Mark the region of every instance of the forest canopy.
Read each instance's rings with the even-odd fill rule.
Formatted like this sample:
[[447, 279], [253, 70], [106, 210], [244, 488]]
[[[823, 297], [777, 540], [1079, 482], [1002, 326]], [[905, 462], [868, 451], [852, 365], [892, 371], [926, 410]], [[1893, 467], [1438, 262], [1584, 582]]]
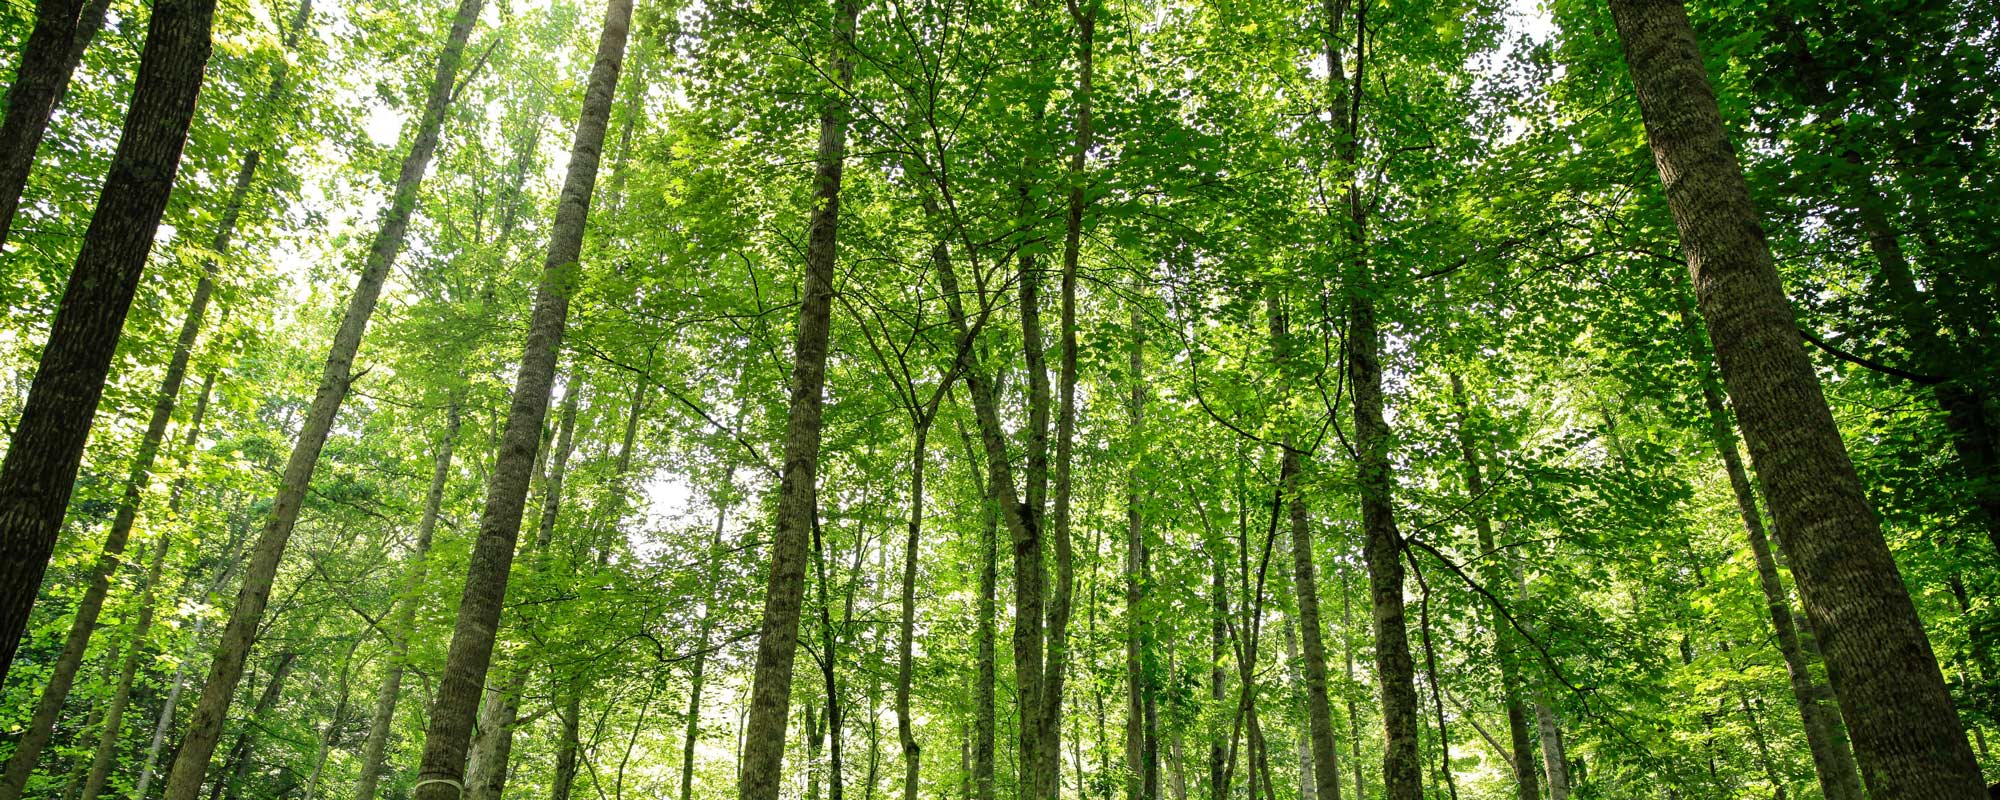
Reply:
[[0, 152], [0, 800], [1425, 800], [1707, 799], [1974, 800], [2000, 795], [2000, 3], [1989, 0], [447, 0], [14, 0], [0, 4], [0, 56], [8, 73]]

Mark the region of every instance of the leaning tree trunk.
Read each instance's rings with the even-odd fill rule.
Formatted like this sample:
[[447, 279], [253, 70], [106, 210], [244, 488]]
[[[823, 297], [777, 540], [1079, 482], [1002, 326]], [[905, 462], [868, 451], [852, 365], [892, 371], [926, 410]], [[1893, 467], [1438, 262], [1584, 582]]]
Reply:
[[228, 797], [234, 799], [247, 771], [247, 762], [254, 744], [255, 734], [259, 731], [261, 723], [282, 696], [283, 688], [296, 664], [297, 653], [287, 650], [278, 655], [271, 675], [250, 712], [247, 725], [239, 732], [224, 761], [224, 774], [213, 784], [211, 798]]
[[83, 9], [83, 0], [37, 0], [34, 26], [23, 44], [22, 59], [7, 93], [4, 117], [0, 117], [0, 246], [5, 243], [37, 150], [45, 134], [56, 103], [69, 82], [76, 63], [69, 58], [79, 34], [79, 16]]
[[329, 351], [321, 379], [259, 537], [253, 548], [231, 617], [222, 634], [201, 695], [166, 783], [165, 800], [196, 800], [223, 723], [269, 599], [270, 591], [320, 456], [353, 378], [353, 362], [389, 271], [404, 242], [423, 178], [434, 153], [457, 75], [463, 49], [484, 0], [461, 0], [436, 66], [421, 120], [400, 170], [397, 183]]
[[[96, 800], [102, 792], [116, 758], [123, 720], [138, 673], [146, 659], [145, 645], [156, 613], [155, 602], [159, 584], [163, 576], [166, 558], [171, 548], [171, 540], [163, 536], [155, 545], [155, 550], [142, 586], [138, 615], [134, 623], [116, 688], [105, 708], [105, 718], [81, 793], [82, 800]], [[216, 373], [211, 371], [202, 384], [181, 445], [183, 464], [192, 457], [200, 435]], [[189, 478], [185, 473], [174, 485], [167, 509], [169, 519], [176, 518]], [[185, 673], [177, 668], [175, 688], [169, 691], [169, 698], [177, 699], [180, 680]]]
[[1921, 623], [1847, 453], [1798, 331], [1680, 0], [1613, 0], [1611, 6], [1647, 130], [1717, 358], [1809, 614], [1871, 795], [1886, 798], [1978, 798], [1986, 788]]
[[[0, 800], [18, 800], [38, 757], [48, 741], [82, 662], [110, 587], [111, 578], [121, 563], [167, 427], [175, 410], [190, 355], [198, 337], [211, 299], [216, 256], [227, 253], [261, 161], [261, 149], [252, 149], [245, 154], [213, 236], [179, 334], [163, 376], [147, 426], [133, 456], [111, 526], [79, 600], [64, 645], [51, 669], [49, 680], [0, 782]], [[305, 0], [295, 12], [285, 46], [290, 50], [310, 16], [310, 0]], [[286, 62], [280, 62], [262, 105], [268, 108], [285, 87]], [[117, 716], [107, 713], [107, 721], [118, 724]]]
[[[215, 0], [158, 0], [153, 10], [133, 95], [104, 186], [50, 330], [34, 380], [0, 468], [0, 683], [6, 678], [54, 548], [113, 354], [175, 180], [210, 49]], [[68, 35], [57, 41], [66, 52]]]
[[1685, 297], [1677, 291], [1681, 317], [1692, 355], [1701, 371], [1701, 388], [1708, 416], [1708, 435], [1723, 463], [1753, 555], [1778, 649], [1783, 659], [1823, 796], [1828, 800], [1864, 800], [1865, 796], [1848, 742], [1840, 733], [1837, 712], [1823, 704], [1814, 683], [1808, 660], [1800, 641], [1786, 590], [1782, 582], [1749, 477], [1739, 453], [1733, 420], [1724, 404], [1723, 393], [1708, 363], [1711, 354], [1703, 346], [1697, 320]]
[[808, 544], [817, 523], [817, 477], [821, 434], [825, 364], [828, 348], [843, 162], [846, 149], [849, 110], [844, 95], [853, 76], [852, 48], [861, 0], [838, 0], [832, 25], [828, 58], [834, 84], [821, 106], [814, 203], [810, 219], [800, 314], [795, 339], [784, 461], [768, 579], [747, 721], [742, 768], [738, 788], [738, 800], [776, 800], [779, 793], [793, 672], [803, 600]]
[[488, 488], [479, 537], [475, 542], [454, 634], [428, 724], [423, 758], [413, 800], [457, 800], [461, 793], [466, 753], [489, 667], [542, 426], [546, 418], [571, 295], [579, 273], [582, 242], [619, 73], [623, 62], [632, 11], [632, 0], [612, 0], [608, 4], [573, 143], [512, 402]]
[[355, 792], [356, 800], [374, 800], [384, 762], [387, 743], [407, 663], [409, 639], [415, 626], [415, 615], [419, 604], [417, 598], [426, 574], [426, 559], [432, 543], [450, 473], [457, 437], [461, 426], [460, 401], [455, 394], [447, 405], [445, 427], [434, 457], [433, 472], [403, 581], [389, 615], [388, 630], [390, 650], [378, 689], [368, 731], [363, 748], [361, 770]]
[[1521, 800], [1539, 800], [1539, 783], [1534, 765], [1534, 743], [1528, 728], [1528, 711], [1520, 676], [1518, 632], [1502, 621], [1498, 598], [1508, 595], [1504, 587], [1506, 573], [1496, 543], [1489, 514], [1483, 466], [1470, 425], [1463, 384], [1455, 372], [1449, 377], [1456, 420], [1454, 432], [1463, 462], [1463, 473], [1481, 558], [1480, 577], [1488, 591], [1490, 604], [1484, 615], [1486, 625], [1494, 631], [1496, 664], [1501, 677], [1503, 705], [1508, 724], [1509, 742], [1508, 758], [1516, 780], [1517, 797]]

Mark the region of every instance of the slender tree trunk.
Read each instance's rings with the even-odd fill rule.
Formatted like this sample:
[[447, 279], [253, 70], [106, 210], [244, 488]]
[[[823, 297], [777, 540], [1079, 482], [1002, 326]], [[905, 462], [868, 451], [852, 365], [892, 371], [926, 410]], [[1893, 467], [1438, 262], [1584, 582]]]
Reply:
[[[1208, 699], [1212, 705], [1219, 706], [1226, 700], [1227, 673], [1224, 666], [1227, 655], [1226, 642], [1228, 610], [1228, 595], [1226, 589], [1225, 563], [1219, 541], [1209, 555], [1213, 567], [1210, 584], [1210, 666], [1208, 678]], [[1217, 737], [1210, 742], [1207, 762], [1208, 772], [1208, 800], [1227, 800], [1227, 750], [1222, 737]]]
[[971, 749], [972, 800], [995, 800], [997, 640], [997, 530], [999, 513], [980, 471], [980, 455], [962, 421], [957, 421], [957, 428], [981, 505], [982, 518], [978, 543], [980, 563], [975, 629], [976, 671], [974, 693], [974, 719]]
[[4, 245], [33, 164], [34, 156], [43, 138], [56, 103], [70, 81], [76, 63], [69, 58], [81, 33], [79, 19], [84, 6], [83, 0], [37, 0], [33, 28], [23, 44], [21, 61], [7, 92], [5, 116], [0, 118], [0, 245]]
[[[209, 52], [214, 0], [159, 0], [153, 9], [133, 95], [103, 189], [50, 329], [34, 380], [0, 467], [0, 683], [5, 681], [54, 548], [116, 345], [175, 180]], [[71, 18], [49, 20], [57, 29], [44, 42], [66, 58], [74, 25], [75, 3], [49, 0], [50, 12]], [[46, 65], [23, 64], [26, 80], [9, 89], [26, 112], [48, 113], [26, 107], [49, 100], [36, 98]], [[42, 55], [32, 48], [26, 55], [38, 60]], [[10, 138], [2, 147], [20, 144]]]
[[556, 764], [551, 789], [551, 800], [569, 800], [578, 772], [581, 702], [580, 688], [573, 687], [564, 701], [564, 705], [560, 713], [562, 725], [561, 739], [558, 743]]
[[1708, 364], [1709, 354], [1703, 345], [1697, 321], [1685, 295], [1678, 294], [1683, 327], [1701, 374], [1702, 392], [1708, 416], [1709, 437], [1723, 463], [1753, 555], [1778, 649], [1786, 665], [1788, 676], [1822, 792], [1826, 800], [1863, 800], [1865, 796], [1849, 744], [1839, 729], [1838, 711], [1823, 704], [1813, 681], [1810, 666], [1800, 640], [1786, 590], [1782, 582], [1749, 477], [1739, 453], [1734, 424], [1725, 405], [1722, 390]]
[[1340, 574], [1342, 605], [1342, 619], [1341, 623], [1344, 667], [1346, 681], [1343, 693], [1348, 720], [1355, 789], [1354, 797], [1358, 800], [1369, 797], [1366, 788], [1366, 770], [1361, 767], [1361, 725], [1357, 696], [1361, 690], [1355, 676], [1355, 662], [1350, 632], [1353, 626], [1351, 597], [1347, 571], [1342, 567]]
[[[502, 443], [491, 474], [479, 536], [473, 550], [454, 635], [426, 731], [425, 751], [413, 800], [459, 800], [466, 754], [491, 659], [541, 430], [546, 418], [567, 318], [570, 295], [578, 280], [583, 236], [619, 74], [623, 63], [632, 11], [632, 0], [612, 0], [607, 7], [572, 146], [567, 175], [562, 189]], [[549, 486], [552, 498], [559, 492], [559, 483]]]
[[[97, 800], [105, 785], [114, 762], [123, 724], [123, 714], [127, 707], [136, 678], [146, 656], [145, 645], [156, 613], [155, 602], [159, 584], [163, 576], [166, 557], [171, 549], [171, 540], [163, 536], [157, 543], [142, 587], [138, 613], [126, 651], [117, 686], [105, 710], [105, 719], [82, 791], [82, 800]], [[203, 381], [181, 445], [182, 460], [191, 459], [200, 435], [215, 377], [212, 371]], [[178, 517], [180, 502], [189, 480], [184, 476], [175, 482], [169, 502], [168, 518]], [[185, 672], [177, 669], [175, 690]], [[178, 699], [178, 691], [170, 691], [170, 698]]]
[[804, 589], [808, 541], [817, 529], [817, 483], [826, 360], [828, 347], [843, 163], [846, 151], [849, 111], [844, 97], [853, 76], [852, 48], [861, 0], [837, 0], [826, 58], [834, 84], [821, 104], [814, 205], [810, 219], [800, 314], [795, 339], [782, 479], [746, 732], [746, 740], [738, 800], [778, 800], [792, 681]]
[[1126, 481], [1126, 532], [1124, 569], [1126, 626], [1125, 637], [1126, 706], [1125, 755], [1127, 774], [1125, 792], [1127, 800], [1158, 800], [1147, 792], [1148, 783], [1158, 780], [1150, 774], [1145, 751], [1145, 713], [1152, 691], [1144, 670], [1149, 627], [1145, 613], [1145, 586], [1142, 573], [1146, 547], [1141, 496], [1140, 466], [1145, 445], [1144, 412], [1143, 340], [1140, 334], [1142, 319], [1138, 304], [1132, 303], [1128, 320], [1132, 334], [1128, 365], [1130, 382], [1127, 435], [1130, 440]]
[[285, 650], [276, 657], [271, 674], [249, 715], [250, 724], [237, 733], [233, 744], [226, 754], [222, 775], [213, 784], [211, 798], [236, 798], [245, 775], [260, 721], [266, 718], [282, 696], [283, 688], [297, 661], [297, 653]]
[[[1539, 783], [1534, 767], [1534, 743], [1529, 731], [1519, 664], [1518, 633], [1504, 623], [1498, 605], [1489, 605], [1484, 616], [1486, 625], [1494, 631], [1496, 662], [1501, 678], [1502, 702], [1508, 724], [1509, 742], [1508, 759], [1514, 773], [1518, 800], [1539, 800]], [[1480, 577], [1494, 601], [1510, 593], [1505, 586], [1507, 574], [1502, 562], [1504, 556], [1498, 551], [1487, 507], [1483, 465], [1470, 422], [1464, 386], [1456, 373], [1449, 376], [1456, 419], [1455, 435], [1463, 462], [1463, 472], [1481, 555]]]
[[375, 800], [408, 657], [409, 640], [414, 630], [418, 601], [417, 597], [426, 576], [427, 560], [450, 474], [457, 437], [461, 426], [460, 401], [455, 393], [447, 405], [445, 429], [436, 448], [431, 479], [403, 581], [389, 616], [390, 649], [378, 689], [362, 754], [361, 772], [355, 791], [357, 800]]
[[1803, 346], [1680, 0], [1612, 0], [1612, 11], [1702, 311], [1751, 453], [1823, 652], [1870, 794], [1886, 798], [1978, 798], [1986, 789], [1925, 633], [1846, 451]]
[[913, 442], [910, 466], [910, 504], [901, 580], [901, 608], [897, 681], [895, 698], [899, 744], [904, 762], [903, 800], [918, 800], [920, 793], [920, 771], [921, 751], [914, 733], [914, 721], [911, 715], [911, 696], [913, 684], [916, 589], [924, 508], [924, 488], [928, 436], [934, 416], [924, 414], [922, 410], [914, 410]]
[[324, 446], [353, 379], [353, 362], [389, 271], [404, 242], [425, 173], [434, 154], [466, 41], [484, 0], [461, 0], [437, 64], [419, 126], [401, 167], [397, 183], [325, 361], [323, 373], [295, 446], [287, 461], [262, 532], [250, 556], [238, 596], [220, 640], [201, 695], [168, 778], [165, 800], [193, 800], [199, 791], [250, 648], [263, 617], [275, 577]]
[[357, 637], [350, 647], [344, 659], [339, 679], [339, 689], [334, 710], [328, 722], [304, 789], [304, 800], [312, 800], [316, 797], [323, 777], [325, 766], [345, 724], [351, 695], [351, 671], [354, 655], [360, 646], [361, 638]]
[[[1341, 780], [1337, 745], [1334, 737], [1323, 630], [1320, 613], [1313, 542], [1303, 486], [1303, 452], [1287, 440], [1280, 458], [1280, 479], [1287, 501], [1293, 562], [1294, 591], [1303, 646], [1302, 672], [1307, 704], [1307, 730], [1313, 773], [1314, 795], [1329, 800], [1341, 800]], [[1282, 294], [1274, 290], [1266, 301], [1273, 349], [1282, 371], [1293, 359], [1289, 328], [1289, 317]]]

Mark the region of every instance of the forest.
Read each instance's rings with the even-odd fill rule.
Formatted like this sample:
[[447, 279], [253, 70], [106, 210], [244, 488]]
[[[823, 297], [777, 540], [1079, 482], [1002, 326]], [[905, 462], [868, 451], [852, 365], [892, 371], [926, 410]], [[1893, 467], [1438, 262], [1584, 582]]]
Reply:
[[0, 373], [0, 800], [1988, 800], [2000, 785], [2000, 0], [5, 0], [0, 11]]

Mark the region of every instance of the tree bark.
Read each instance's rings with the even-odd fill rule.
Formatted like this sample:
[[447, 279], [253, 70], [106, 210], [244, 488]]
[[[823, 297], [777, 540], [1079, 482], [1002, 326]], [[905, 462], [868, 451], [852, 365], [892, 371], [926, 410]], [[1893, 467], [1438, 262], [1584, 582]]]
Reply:
[[910, 504], [900, 589], [899, 659], [895, 700], [899, 743], [904, 763], [903, 798], [910, 799], [919, 798], [921, 750], [915, 736], [911, 708], [914, 656], [916, 588], [924, 507], [925, 474], [928, 436], [934, 417], [913, 409], [916, 416], [910, 465]]
[[[1125, 757], [1127, 773], [1125, 790], [1126, 800], [1157, 800], [1157, 778], [1147, 757], [1145, 717], [1152, 690], [1146, 674], [1146, 659], [1150, 629], [1145, 612], [1144, 566], [1146, 546], [1141, 495], [1141, 466], [1145, 444], [1144, 417], [1145, 390], [1143, 381], [1144, 349], [1141, 327], [1143, 320], [1137, 303], [1131, 303], [1128, 320], [1132, 337], [1129, 352], [1128, 438], [1126, 489], [1126, 532], [1124, 569], [1126, 622], [1125, 641], [1126, 702]], [[1073, 332], [1067, 339], [1073, 348]]]
[[[133, 94], [106, 181], [49, 332], [36, 375], [0, 467], [0, 683], [5, 681], [57, 539], [115, 348], [174, 183], [210, 49], [215, 0], [161, 0], [154, 8]], [[49, 41], [67, 54], [69, 35]], [[39, 67], [28, 70], [31, 84], [40, 84]], [[14, 90], [31, 93], [39, 90], [18, 82]], [[21, 99], [23, 107], [46, 100]]]
[[435, 151], [465, 44], [484, 0], [461, 0], [436, 66], [421, 120], [399, 173], [398, 180], [325, 361], [323, 373], [295, 446], [287, 461], [260, 536], [251, 553], [238, 596], [220, 640], [201, 695], [168, 778], [165, 800], [194, 800], [198, 794], [251, 645], [268, 604], [271, 588], [324, 446], [353, 379], [353, 363], [387, 275], [403, 245], [418, 199], [418, 191]]
[[974, 694], [975, 715], [971, 748], [972, 800], [995, 800], [997, 640], [997, 531], [999, 511], [980, 471], [981, 459], [970, 435], [959, 420], [958, 431], [981, 505], [981, 521], [978, 542], [980, 566], [975, 614], [975, 646], [976, 668]]
[[815, 200], [810, 219], [800, 314], [795, 337], [783, 471], [753, 680], [738, 800], [777, 800], [780, 787], [793, 672], [803, 599], [808, 540], [817, 528], [817, 485], [825, 375], [836, 257], [842, 171], [846, 151], [849, 109], [844, 95], [853, 77], [852, 52], [861, 0], [838, 0], [832, 16], [827, 62], [833, 82], [819, 109], [820, 134], [816, 153]]
[[224, 760], [223, 774], [212, 786], [211, 799], [225, 797], [234, 800], [238, 795], [254, 742], [254, 735], [259, 728], [258, 723], [268, 715], [282, 696], [283, 688], [296, 664], [297, 653], [287, 650], [277, 655], [271, 675], [250, 712], [248, 725], [238, 733]]
[[34, 26], [23, 44], [21, 61], [7, 92], [5, 116], [0, 118], [0, 245], [4, 245], [33, 164], [34, 156], [45, 134], [56, 103], [69, 82], [76, 63], [69, 58], [78, 39], [83, 0], [37, 0]]
[[1798, 631], [1749, 477], [1738, 450], [1734, 423], [1725, 404], [1723, 393], [1709, 364], [1711, 355], [1703, 345], [1697, 321], [1685, 295], [1677, 290], [1681, 319], [1691, 352], [1701, 374], [1701, 389], [1708, 416], [1708, 435], [1724, 466], [1752, 552], [1777, 646], [1783, 659], [1823, 796], [1829, 800], [1862, 800], [1866, 797], [1847, 741], [1840, 731], [1838, 712], [1821, 702]]
[[1613, 0], [1611, 7], [1671, 210], [1676, 220], [1700, 307], [1762, 484], [1820, 644], [1871, 796], [1888, 798], [1978, 798], [1986, 789], [1918, 616], [1846, 451], [1799, 335], [1680, 0]]
[[[606, 12], [571, 149], [567, 174], [561, 191], [512, 402], [489, 483], [479, 536], [475, 543], [454, 635], [426, 732], [425, 750], [413, 800], [456, 800], [461, 795], [466, 753], [491, 659], [541, 430], [546, 419], [572, 291], [578, 280], [582, 242], [619, 73], [623, 63], [632, 12], [632, 0], [610, 0]], [[558, 482], [549, 487], [553, 497], [560, 491]], [[554, 520], [545, 515], [545, 530]]]

